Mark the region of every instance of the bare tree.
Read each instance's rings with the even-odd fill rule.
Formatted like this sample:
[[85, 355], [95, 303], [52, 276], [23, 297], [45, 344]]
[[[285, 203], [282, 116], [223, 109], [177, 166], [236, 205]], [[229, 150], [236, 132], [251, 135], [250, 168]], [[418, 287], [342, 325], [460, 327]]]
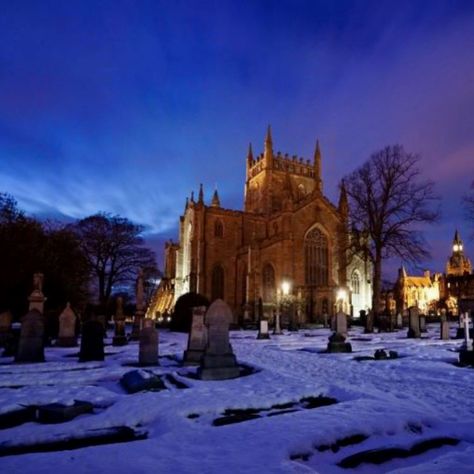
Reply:
[[144, 241], [142, 237], [143, 227], [134, 223], [123, 217], [100, 213], [83, 219], [72, 225], [72, 228], [80, 240], [82, 249], [88, 260], [91, 273], [96, 278], [99, 304], [106, 309], [114, 286], [124, 285], [134, 280], [140, 268], [156, 268], [155, 254], [149, 249], [144, 246]]
[[429, 256], [426, 243], [419, 226], [436, 221], [439, 215], [437, 203], [438, 199], [433, 190], [433, 183], [422, 179], [418, 156], [407, 152], [398, 144], [374, 153], [366, 163], [345, 178], [345, 184], [350, 203], [350, 217], [352, 226], [368, 238], [360, 240], [365, 243], [364, 251], [373, 264], [373, 285], [372, 308], [367, 321], [366, 331], [373, 332], [374, 317], [378, 310], [381, 293], [382, 261], [386, 258], [397, 256], [408, 262], [419, 262]]

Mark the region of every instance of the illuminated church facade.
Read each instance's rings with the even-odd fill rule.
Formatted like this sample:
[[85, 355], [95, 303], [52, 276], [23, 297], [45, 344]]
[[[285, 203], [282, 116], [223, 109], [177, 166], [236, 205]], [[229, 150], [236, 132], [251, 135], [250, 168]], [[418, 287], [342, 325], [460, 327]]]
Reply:
[[348, 203], [345, 188], [341, 186], [339, 201], [337, 207], [324, 196], [321, 175], [321, 150], [317, 142], [313, 161], [274, 152], [270, 126], [264, 142], [264, 152], [255, 157], [250, 144], [246, 161], [244, 211], [223, 209], [216, 189], [209, 205], [205, 203], [202, 185], [196, 200], [193, 195], [186, 202], [184, 213], [180, 218], [179, 241], [166, 243], [164, 276], [150, 309], [151, 316], [170, 311], [180, 296], [190, 292], [202, 294], [211, 301], [221, 297], [231, 306], [236, 322], [245, 318], [255, 319], [260, 300], [266, 314], [270, 318], [281, 292], [282, 282], [288, 282], [290, 296], [297, 304], [300, 323], [315, 321], [324, 314], [333, 315], [337, 305], [357, 317], [360, 311], [369, 309], [372, 295], [371, 264], [357, 255], [349, 258]]

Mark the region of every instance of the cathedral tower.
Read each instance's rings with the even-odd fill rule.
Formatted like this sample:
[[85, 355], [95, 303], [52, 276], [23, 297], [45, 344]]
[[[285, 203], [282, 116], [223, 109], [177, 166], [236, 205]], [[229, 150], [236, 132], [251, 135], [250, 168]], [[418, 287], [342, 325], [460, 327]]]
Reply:
[[464, 254], [463, 247], [463, 243], [461, 239], [457, 230], [456, 230], [453, 241], [452, 250], [452, 254], [447, 263], [446, 270], [447, 275], [456, 275], [460, 276], [466, 274], [470, 274], [472, 271], [472, 266], [470, 261]]

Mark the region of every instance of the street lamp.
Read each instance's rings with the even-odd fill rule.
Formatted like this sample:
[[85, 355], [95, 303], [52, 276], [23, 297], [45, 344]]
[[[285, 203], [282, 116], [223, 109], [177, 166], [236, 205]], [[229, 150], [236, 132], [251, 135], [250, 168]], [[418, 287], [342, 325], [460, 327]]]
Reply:
[[290, 292], [291, 288], [291, 283], [287, 280], [283, 280], [281, 284], [281, 287], [283, 295], [288, 296]]

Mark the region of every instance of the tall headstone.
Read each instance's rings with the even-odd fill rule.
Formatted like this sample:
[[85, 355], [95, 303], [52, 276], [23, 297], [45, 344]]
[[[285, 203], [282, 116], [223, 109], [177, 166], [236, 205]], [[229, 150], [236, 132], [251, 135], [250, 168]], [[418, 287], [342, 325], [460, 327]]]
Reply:
[[418, 307], [414, 306], [409, 308], [409, 327], [407, 335], [408, 338], [420, 338], [421, 336], [420, 329], [419, 312]]
[[427, 332], [426, 323], [426, 316], [424, 315], [419, 315], [420, 332], [422, 333], [426, 333]]
[[201, 364], [198, 373], [199, 377], [204, 380], [219, 380], [239, 377], [240, 371], [236, 359], [229, 341], [229, 326], [232, 321], [232, 312], [228, 305], [222, 300], [218, 299], [212, 303], [207, 312], [204, 320], [208, 330], [208, 340], [205, 352], [201, 360]]
[[95, 319], [84, 322], [82, 328], [81, 349], [80, 347], [79, 360], [80, 362], [93, 361], [104, 361], [104, 344], [103, 340], [104, 336], [104, 328], [101, 322]]
[[115, 329], [113, 338], [112, 343], [113, 346], [122, 346], [127, 344], [128, 342], [125, 331], [125, 316], [123, 310], [123, 298], [119, 296], [116, 300], [116, 310], [114, 316], [114, 325]]
[[447, 320], [446, 315], [445, 313], [441, 315], [440, 332], [440, 339], [443, 340], [449, 340], [449, 323]]
[[42, 315], [44, 312], [44, 303], [46, 299], [42, 291], [44, 275], [41, 273], [35, 273], [33, 276], [33, 290], [28, 299], [29, 301], [29, 309], [30, 311], [34, 309], [38, 310]]
[[43, 313], [36, 309], [31, 309], [26, 315], [21, 318], [21, 329], [18, 350], [15, 359], [16, 362], [44, 362], [44, 337], [45, 325]]
[[143, 271], [144, 270], [140, 269], [137, 276], [136, 285], [136, 309], [132, 328], [131, 339], [135, 340], [139, 339], [140, 331], [142, 324], [142, 320], [144, 316], [145, 311], [144, 294], [144, 276]]
[[201, 359], [204, 354], [207, 343], [207, 329], [204, 322], [206, 307], [204, 306], [200, 306], [192, 308], [192, 321], [191, 328], [188, 339], [188, 344], [183, 356], [183, 361], [184, 365], [198, 365]]
[[59, 318], [59, 334], [55, 345], [62, 347], [72, 347], [77, 345], [76, 330], [76, 316], [70, 306], [68, 302], [66, 307], [60, 315]]
[[139, 364], [143, 366], [154, 366], [158, 365], [158, 332], [155, 327], [154, 321], [146, 317], [143, 321], [143, 326], [140, 332], [139, 347]]
[[347, 336], [348, 329], [347, 328], [347, 316], [346, 314], [342, 312], [338, 312], [335, 316], [335, 331], [340, 334]]
[[473, 342], [470, 335], [470, 325], [471, 319], [470, 321], [469, 313], [465, 313], [463, 318], [464, 328], [464, 334], [465, 340], [463, 345], [460, 350], [459, 361], [461, 365], [467, 365], [474, 366], [474, 351]]
[[274, 322], [275, 320], [273, 334], [276, 335], [281, 335], [282, 333], [280, 321], [280, 306], [281, 305], [277, 304], [277, 309], [276, 307]]
[[333, 333], [329, 338], [329, 340], [327, 348], [327, 352], [331, 353], [352, 352], [352, 348], [350, 343], [345, 342], [347, 333], [347, 315], [342, 312], [338, 312], [334, 317], [334, 325], [335, 329]]
[[403, 318], [401, 313], [399, 311], [396, 316], [396, 326], [398, 329], [402, 329], [403, 327]]
[[12, 315], [10, 311], [6, 311], [0, 314], [0, 347], [3, 347], [7, 341], [11, 338], [12, 332]]
[[257, 339], [270, 339], [269, 329], [268, 325], [268, 321], [266, 320], [261, 319], [259, 322], [259, 329], [257, 337]]

